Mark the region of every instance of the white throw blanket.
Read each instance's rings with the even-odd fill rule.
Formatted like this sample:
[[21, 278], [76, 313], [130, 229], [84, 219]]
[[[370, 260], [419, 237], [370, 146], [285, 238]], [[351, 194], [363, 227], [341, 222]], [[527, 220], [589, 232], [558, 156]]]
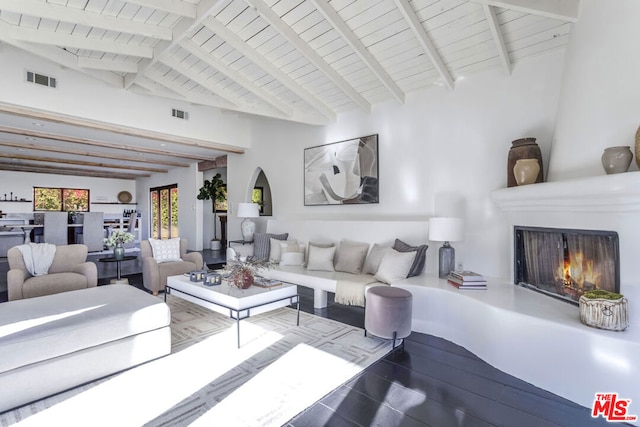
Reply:
[[32, 276], [36, 276], [48, 274], [48, 271], [53, 261], [56, 250], [56, 245], [45, 243], [30, 243], [17, 246], [22, 254], [26, 268]]
[[340, 304], [360, 306], [365, 306], [365, 289], [368, 284], [376, 283], [383, 286], [383, 283], [379, 282], [369, 275], [353, 275], [353, 278], [345, 280], [338, 280], [336, 284], [335, 302]]

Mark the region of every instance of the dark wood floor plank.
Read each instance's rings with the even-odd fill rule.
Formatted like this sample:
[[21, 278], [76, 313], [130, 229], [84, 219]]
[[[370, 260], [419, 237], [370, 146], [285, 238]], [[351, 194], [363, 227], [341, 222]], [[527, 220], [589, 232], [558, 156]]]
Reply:
[[293, 427], [315, 427], [319, 426], [332, 427], [358, 427], [359, 425], [354, 422], [343, 417], [336, 413], [325, 405], [321, 403], [316, 403], [310, 408], [290, 421], [288, 426]]

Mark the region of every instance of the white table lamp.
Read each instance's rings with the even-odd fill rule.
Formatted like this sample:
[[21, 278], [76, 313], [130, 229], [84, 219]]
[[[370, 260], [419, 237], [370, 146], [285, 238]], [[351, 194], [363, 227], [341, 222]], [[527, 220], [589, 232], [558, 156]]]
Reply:
[[238, 203], [238, 209], [237, 214], [238, 218], [244, 218], [241, 224], [241, 232], [243, 237], [243, 241], [248, 242], [252, 242], [255, 231], [256, 226], [255, 222], [251, 218], [259, 217], [259, 205], [254, 203]]
[[434, 217], [429, 220], [429, 240], [444, 242], [443, 246], [439, 250], [439, 278], [446, 278], [449, 273], [455, 269], [455, 251], [450, 242], [462, 241], [464, 237], [464, 223], [461, 218], [443, 217]]

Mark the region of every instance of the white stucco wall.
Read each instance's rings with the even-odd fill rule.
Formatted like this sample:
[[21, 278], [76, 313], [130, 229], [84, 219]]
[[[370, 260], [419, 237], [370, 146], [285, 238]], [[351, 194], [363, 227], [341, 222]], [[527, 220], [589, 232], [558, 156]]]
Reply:
[[[252, 149], [243, 155], [229, 156], [228, 180], [231, 200], [234, 208], [244, 195], [249, 178], [256, 167], [262, 167], [272, 186], [274, 217], [293, 217], [315, 219], [345, 218], [362, 219], [387, 218], [427, 218], [436, 215], [452, 215], [464, 217], [467, 227], [465, 240], [454, 244], [458, 262], [489, 275], [507, 276], [509, 247], [505, 245], [506, 231], [503, 225], [504, 217], [489, 199], [490, 191], [507, 185], [507, 156], [512, 140], [525, 136], [537, 137], [546, 157], [554, 128], [563, 67], [563, 50], [515, 64], [512, 76], [506, 76], [502, 70], [492, 70], [459, 80], [454, 91], [435, 86], [428, 90], [408, 94], [406, 103], [402, 106], [393, 101], [375, 106], [371, 114], [357, 112], [340, 115], [336, 123], [325, 127], [297, 125], [261, 119], [252, 121]], [[375, 205], [321, 206], [304, 207], [303, 198], [303, 148], [376, 133], [379, 135], [379, 151], [380, 203]], [[429, 242], [428, 268], [433, 271], [437, 268], [437, 250], [441, 243]], [[232, 213], [229, 217], [229, 235], [239, 239], [239, 220]]]

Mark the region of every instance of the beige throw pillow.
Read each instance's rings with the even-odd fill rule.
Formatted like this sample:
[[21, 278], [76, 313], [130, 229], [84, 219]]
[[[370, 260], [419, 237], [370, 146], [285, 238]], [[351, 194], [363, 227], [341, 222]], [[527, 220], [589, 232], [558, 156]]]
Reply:
[[388, 247], [377, 244], [374, 244], [366, 258], [363, 268], [363, 273], [367, 274], [371, 274], [375, 275]]
[[308, 257], [307, 270], [326, 271], [335, 271], [334, 267], [333, 260], [335, 253], [336, 248], [332, 246], [332, 247], [323, 248], [311, 245], [310, 244]]
[[338, 249], [335, 262], [335, 270], [355, 274], [361, 274], [363, 265], [369, 249], [369, 243], [357, 242], [346, 240], [342, 240]]

